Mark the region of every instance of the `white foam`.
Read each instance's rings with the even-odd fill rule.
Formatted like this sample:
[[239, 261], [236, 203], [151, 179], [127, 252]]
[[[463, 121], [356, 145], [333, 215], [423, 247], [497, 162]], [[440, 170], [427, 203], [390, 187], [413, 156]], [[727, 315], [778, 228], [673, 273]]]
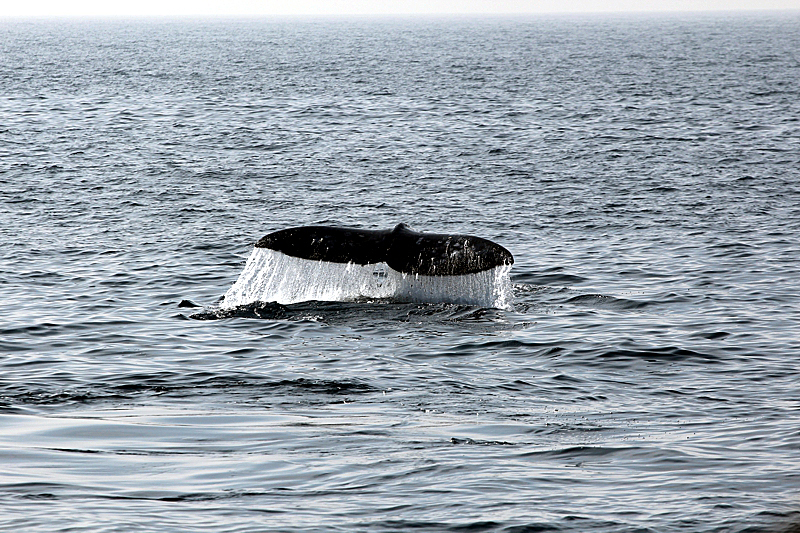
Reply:
[[222, 306], [227, 308], [259, 301], [287, 304], [310, 300], [331, 301], [351, 301], [363, 299], [392, 299], [400, 301], [435, 303], [453, 303], [510, 309], [512, 302], [512, 288], [509, 277], [510, 265], [505, 265], [474, 274], [451, 276], [424, 276], [400, 273], [383, 264], [359, 265], [307, 260], [293, 257], [265, 248], [254, 248], [239, 278], [226, 293]]

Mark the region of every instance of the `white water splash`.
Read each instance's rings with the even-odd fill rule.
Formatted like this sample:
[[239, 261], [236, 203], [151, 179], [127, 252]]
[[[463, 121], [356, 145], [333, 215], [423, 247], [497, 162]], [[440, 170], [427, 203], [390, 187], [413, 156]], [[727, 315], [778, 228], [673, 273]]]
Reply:
[[236, 282], [227, 292], [221, 305], [227, 308], [259, 301], [287, 304], [310, 300], [329, 301], [352, 301], [365, 298], [370, 298], [427, 303], [455, 303], [508, 309], [512, 307], [513, 294], [509, 277], [510, 265], [504, 265], [479, 273], [456, 276], [426, 276], [400, 273], [383, 264], [359, 265], [307, 260], [293, 257], [266, 248], [255, 248]]

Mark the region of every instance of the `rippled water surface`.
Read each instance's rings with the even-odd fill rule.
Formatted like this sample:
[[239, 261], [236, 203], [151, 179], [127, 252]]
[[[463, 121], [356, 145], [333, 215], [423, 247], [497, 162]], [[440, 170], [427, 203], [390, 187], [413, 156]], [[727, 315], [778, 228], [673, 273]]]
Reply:
[[[796, 14], [501, 19], [201, 21], [3, 21], [0, 31], [0, 529], [33, 532], [481, 531], [714, 532], [789, 532], [800, 522], [800, 241], [800, 15]], [[321, 223], [387, 230], [401, 221], [421, 231], [470, 233], [498, 242], [514, 253], [514, 309], [372, 301], [219, 306], [261, 235], [286, 227]]]

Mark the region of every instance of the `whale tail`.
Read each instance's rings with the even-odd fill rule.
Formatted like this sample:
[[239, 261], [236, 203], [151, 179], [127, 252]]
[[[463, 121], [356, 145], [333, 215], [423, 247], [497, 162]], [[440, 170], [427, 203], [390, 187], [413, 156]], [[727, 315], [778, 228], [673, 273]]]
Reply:
[[504, 247], [485, 239], [467, 235], [417, 233], [404, 224], [399, 224], [392, 230], [367, 230], [321, 226], [310, 226], [284, 229], [267, 235], [259, 240], [239, 279], [226, 294], [223, 306], [228, 307], [258, 301], [276, 301], [283, 304], [309, 300], [352, 300], [360, 298], [389, 298], [402, 301], [464, 303], [489, 307], [510, 307], [511, 293], [508, 273], [515, 259]]
[[486, 239], [465, 235], [439, 234], [429, 234], [412, 231], [406, 224], [398, 224], [394, 229], [389, 231], [313, 226], [286, 229], [269, 234], [258, 241], [255, 247], [271, 249], [297, 258], [338, 263], [373, 264], [384, 262], [392, 269], [407, 274], [431, 276], [442, 276], [472, 274], [500, 266], [514, 264], [513, 256], [507, 249]]

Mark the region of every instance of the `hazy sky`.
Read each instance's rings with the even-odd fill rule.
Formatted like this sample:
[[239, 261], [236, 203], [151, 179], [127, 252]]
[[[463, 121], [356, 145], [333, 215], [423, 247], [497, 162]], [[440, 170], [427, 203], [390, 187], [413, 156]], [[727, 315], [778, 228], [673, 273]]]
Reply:
[[637, 11], [691, 11], [769, 9], [800, 9], [800, 0], [0, 0], [0, 16], [131, 16], [252, 15], [409, 14], [544, 13], [555, 13]]

